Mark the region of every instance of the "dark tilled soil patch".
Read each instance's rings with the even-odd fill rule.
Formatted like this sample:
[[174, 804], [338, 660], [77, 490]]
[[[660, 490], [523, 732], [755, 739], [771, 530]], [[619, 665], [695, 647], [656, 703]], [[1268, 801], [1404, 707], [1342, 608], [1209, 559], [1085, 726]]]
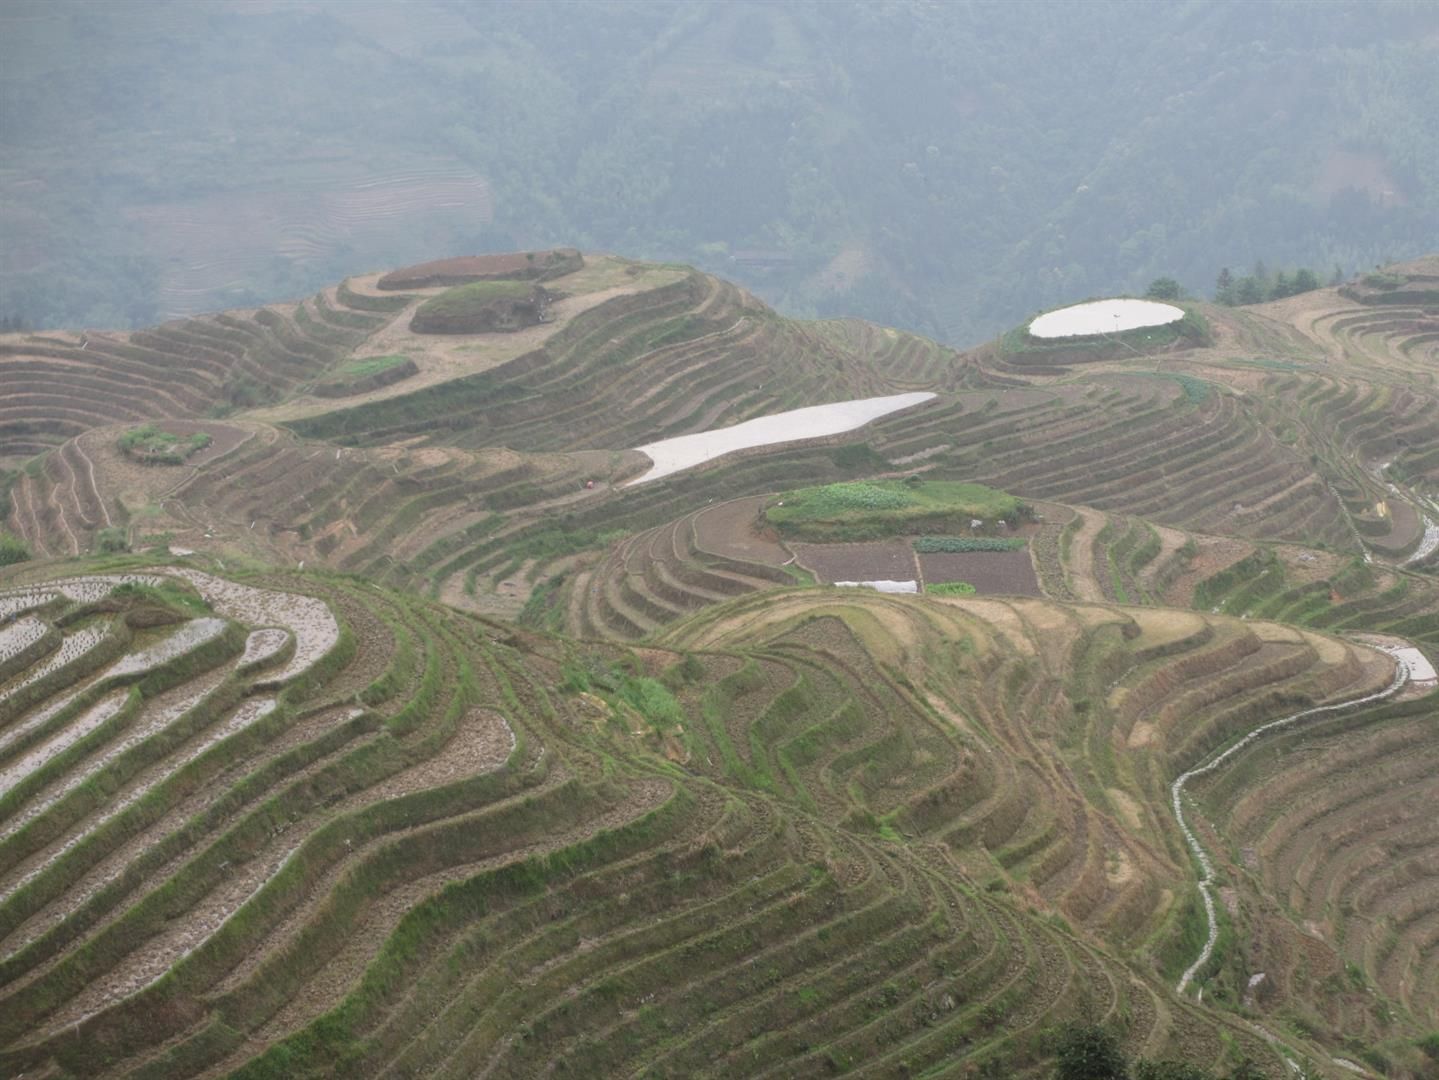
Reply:
[[1015, 595], [1038, 596], [1042, 594], [1028, 550], [1003, 552], [931, 553], [918, 556], [926, 585], [957, 581], [966, 582], [974, 586], [978, 595]]
[[789, 545], [794, 552], [800, 565], [814, 573], [822, 583], [829, 584], [836, 581], [913, 580], [916, 575], [914, 555], [910, 542], [906, 540], [839, 544], [817, 544], [793, 543]]

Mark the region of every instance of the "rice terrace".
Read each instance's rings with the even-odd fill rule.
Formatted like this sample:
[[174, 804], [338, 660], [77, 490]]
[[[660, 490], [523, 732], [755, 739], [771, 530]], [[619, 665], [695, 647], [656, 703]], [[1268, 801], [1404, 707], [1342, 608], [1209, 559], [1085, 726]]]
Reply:
[[293, 302], [188, 316], [145, 329], [0, 334], [0, 1076], [1050, 1077], [1065, 1024], [1102, 1024], [1132, 1057], [1270, 1077], [1439, 1076], [1439, 256], [1242, 308], [1118, 297], [1056, 308], [968, 351], [854, 319], [789, 319], [735, 284], [685, 266], [568, 249], [456, 258], [353, 276]]

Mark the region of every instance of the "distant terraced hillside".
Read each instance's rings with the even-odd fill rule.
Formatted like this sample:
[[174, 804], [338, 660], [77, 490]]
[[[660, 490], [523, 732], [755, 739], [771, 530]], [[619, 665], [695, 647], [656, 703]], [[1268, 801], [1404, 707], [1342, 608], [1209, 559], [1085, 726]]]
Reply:
[[0, 405], [0, 463], [12, 463], [43, 452], [93, 427], [131, 420], [204, 417], [277, 399], [304, 386], [355, 349], [384, 322], [378, 314], [347, 308], [323, 292], [300, 303], [194, 318], [130, 333], [79, 332], [38, 335], [0, 335], [0, 374], [6, 390]]
[[[1055, 1023], [1084, 1015], [1121, 1028], [1129, 1052], [1219, 1066], [1251, 1055], [1271, 1074], [1424, 1076], [1418, 1037], [1439, 1028], [1431, 731], [1435, 696], [1390, 654], [1439, 657], [1438, 259], [1246, 310], [1186, 303], [1186, 333], [1037, 345], [1021, 331], [965, 353], [856, 320], [787, 320], [736, 287], [688, 268], [567, 251], [452, 260], [354, 277], [297, 304], [193, 318], [140, 332], [7, 335], [0, 341], [0, 442], [7, 554], [26, 547], [38, 560], [0, 571], [0, 634], [0, 909], [6, 1073], [185, 1075], [426, 1074], [1047, 1075]], [[783, 536], [765, 511], [801, 487], [892, 502], [959, 482], [987, 484], [1018, 514], [944, 517], [942, 535]], [[916, 391], [902, 411], [823, 437], [787, 416], [777, 438], [632, 486], [652, 462], [638, 447], [810, 406]], [[466, 302], [522, 295], [532, 307], [481, 332], [427, 333], [418, 310], [475, 278]], [[176, 464], [144, 464], [122, 449], [140, 424], [197, 449]], [[931, 596], [883, 595], [818, 582], [884, 581]], [[1212, 877], [1212, 919], [1195, 884]]]
[[1046, 1057], [1045, 1031], [1066, 1014], [1114, 1019], [1134, 1051], [1216, 1064], [1245, 1053], [1278, 1067], [1276, 1052], [1246, 1026], [1167, 994], [1160, 979], [1182, 960], [1192, 914], [1183, 886], [1188, 870], [1172, 823], [1157, 813], [1168, 777], [1274, 703], [1352, 697], [1388, 680], [1393, 662], [1368, 650], [1262, 623], [1029, 602], [921, 602], [788, 591], [775, 603], [721, 605], [674, 630], [663, 647], [640, 654], [528, 635], [336, 577], [262, 576], [244, 581], [133, 561], [81, 577], [9, 579], [0, 600], [33, 634], [2, 639], [0, 849], [4, 1070], [55, 1075], [294, 1075], [343, 1063], [346, 1073], [531, 1074], [546, 1064], [665, 1075], [815, 1073], [831, 1069], [1033, 1072]]

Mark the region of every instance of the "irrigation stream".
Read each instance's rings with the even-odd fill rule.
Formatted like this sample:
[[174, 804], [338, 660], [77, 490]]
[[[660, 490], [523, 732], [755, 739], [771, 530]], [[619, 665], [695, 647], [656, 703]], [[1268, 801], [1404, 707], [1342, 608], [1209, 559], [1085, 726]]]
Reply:
[[1185, 817], [1183, 806], [1184, 786], [1193, 778], [1213, 771], [1240, 751], [1267, 733], [1290, 725], [1304, 718], [1324, 713], [1341, 711], [1387, 698], [1397, 692], [1409, 680], [1409, 667], [1402, 658], [1396, 657], [1396, 673], [1392, 684], [1381, 691], [1353, 700], [1304, 710], [1260, 726], [1203, 764], [1183, 773], [1171, 785], [1173, 809], [1187, 844], [1200, 865], [1202, 873], [1198, 883], [1206, 913], [1208, 928], [1206, 941], [1197, 959], [1182, 975], [1176, 987], [1176, 992], [1182, 995], [1195, 976], [1211, 958], [1217, 940], [1218, 928], [1213, 891], [1213, 865]]

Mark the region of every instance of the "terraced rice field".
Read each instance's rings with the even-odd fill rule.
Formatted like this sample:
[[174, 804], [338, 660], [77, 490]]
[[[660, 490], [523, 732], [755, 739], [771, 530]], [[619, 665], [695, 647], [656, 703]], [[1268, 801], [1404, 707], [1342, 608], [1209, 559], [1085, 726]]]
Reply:
[[[1082, 1007], [1101, 1017], [1125, 1015], [1130, 1047], [1218, 1063], [1240, 1050], [1273, 1061], [1268, 1045], [1245, 1026], [1167, 996], [1157, 968], [1130, 966], [1031, 908], [1038, 900], [1111, 941], [1148, 942], [1170, 921], [1183, 869], [1168, 822], [1124, 814], [1170, 768], [1273, 694], [1343, 695], [1389, 674], [1361, 648], [1268, 641], [1233, 620], [1203, 619], [1179, 637], [1164, 622], [1029, 601], [923, 602], [799, 591], [707, 609], [646, 655], [691, 720], [674, 729], [573, 683], [634, 662], [618, 649], [526, 635], [342, 579], [296, 576], [240, 582], [158, 566], [145, 579], [191, 583], [212, 612], [151, 629], [149, 594], [110, 593], [121, 577], [97, 577], [45, 616], [68, 638], [101, 623], [126, 638], [119, 660], [93, 662], [80, 697], [47, 720], [47, 731], [76, 737], [53, 757], [7, 755], [20, 777], [0, 798], [2, 1061], [7, 1072], [285, 1075], [342, 1062], [351, 1075], [402, 1069], [456, 1076], [491, 1067], [515, 1075], [566, 1062], [586, 1069], [754, 1075], [847, 1066], [882, 1071], [907, 1063], [1028, 1070], [1043, 1061], [1045, 1025]], [[1086, 750], [1127, 708], [1076, 717], [1072, 696], [1100, 677], [1120, 702], [1182, 671], [1196, 681], [1221, 642], [1257, 661], [1182, 728], [1157, 732], [1147, 765], [1104, 777], [1126, 800], [1090, 787]], [[921, 665], [918, 650], [946, 640], [958, 666]], [[1040, 749], [1051, 724], [1059, 752]]]
[[[1389, 696], [1398, 657], [1439, 661], [1439, 404], [1429, 321], [1439, 317], [1439, 262], [1251, 309], [1205, 309], [1208, 338], [1168, 337], [1153, 349], [1021, 362], [1007, 339], [963, 353], [855, 320], [789, 321], [734, 286], [686, 269], [592, 255], [555, 282], [554, 321], [513, 334], [414, 335], [409, 318], [442, 284], [388, 291], [364, 274], [297, 304], [193, 318], [134, 334], [5, 335], [0, 341], [0, 462], [9, 530], [38, 558], [0, 571], [0, 1064], [5, 1075], [620, 1075], [1048, 1075], [1053, 1025], [1077, 1014], [1115, 1024], [1131, 1052], [1217, 1066], [1251, 1055], [1271, 1074], [1354, 1075], [1349, 1066], [1422, 1076], [1417, 1038], [1439, 1027], [1431, 686], [1414, 679]], [[1034, 505], [1020, 551], [916, 551], [911, 536], [837, 545], [784, 541], [761, 513], [777, 492], [858, 479], [878, 488], [981, 482]], [[759, 445], [634, 486], [655, 460], [633, 450], [836, 401], [900, 395], [920, 406], [824, 437]], [[118, 433], [147, 420], [213, 440], [182, 467], [141, 466], [116, 451]], [[337, 400], [317, 391], [357, 357], [406, 356], [414, 374]], [[817, 585], [878, 580], [976, 585], [978, 596], [894, 595]]]

